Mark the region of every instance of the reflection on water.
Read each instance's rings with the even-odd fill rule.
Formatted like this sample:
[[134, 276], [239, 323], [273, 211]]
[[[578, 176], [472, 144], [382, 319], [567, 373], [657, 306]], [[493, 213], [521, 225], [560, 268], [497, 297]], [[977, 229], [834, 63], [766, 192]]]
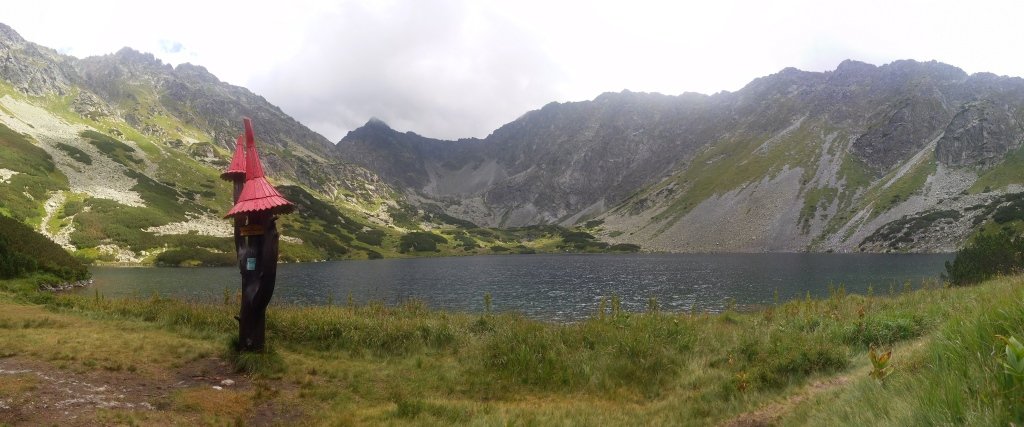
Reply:
[[[863, 293], [872, 285], [876, 294], [888, 293], [890, 288], [900, 289], [907, 280], [918, 286], [923, 279], [937, 279], [950, 255], [918, 254], [897, 255], [883, 254], [652, 254], [602, 255], [513, 255], [355, 261], [280, 265], [274, 302], [311, 305], [344, 302], [349, 294], [359, 303], [375, 300], [393, 305], [412, 298], [426, 301], [429, 307], [460, 311], [482, 312], [484, 293], [491, 293], [495, 311], [515, 310], [533, 318], [561, 321], [580, 320], [594, 314], [602, 297], [620, 295], [624, 309], [642, 312], [649, 298], [655, 297], [662, 309], [671, 311], [694, 310], [721, 311], [730, 297], [739, 305], [771, 304], [777, 291], [781, 301], [803, 297], [808, 291], [813, 296], [827, 296], [829, 287], [843, 285], [848, 293]], [[93, 268], [96, 287], [106, 296], [159, 295], [209, 302], [222, 302], [224, 290], [240, 288], [239, 272], [234, 268], [98, 268]]]

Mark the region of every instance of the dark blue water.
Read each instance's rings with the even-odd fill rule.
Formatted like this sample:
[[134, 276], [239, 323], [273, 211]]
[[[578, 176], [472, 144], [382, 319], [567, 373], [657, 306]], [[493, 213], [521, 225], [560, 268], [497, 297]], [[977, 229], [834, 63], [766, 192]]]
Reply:
[[[483, 311], [483, 294], [491, 293], [495, 311], [515, 310], [538, 320], [576, 321], [594, 314], [602, 298], [618, 294], [626, 310], [643, 311], [650, 297], [656, 298], [661, 308], [670, 311], [696, 310], [721, 311], [731, 298], [739, 307], [773, 303], [776, 291], [781, 301], [802, 297], [808, 292], [813, 296], [827, 296], [830, 287], [843, 286], [848, 293], [865, 293], [870, 285], [876, 294], [888, 294], [890, 287], [900, 290], [907, 281], [918, 287], [922, 280], [937, 279], [950, 255], [916, 254], [660, 254], [602, 255], [521, 255], [456, 257], [293, 264], [280, 265], [274, 302], [309, 305], [344, 304], [349, 294], [356, 302], [379, 301], [393, 305], [412, 298], [423, 300], [432, 308], [474, 312]], [[159, 295], [208, 302], [222, 302], [225, 288], [233, 291], [241, 286], [237, 268], [133, 268], [93, 267], [95, 287], [106, 296]]]

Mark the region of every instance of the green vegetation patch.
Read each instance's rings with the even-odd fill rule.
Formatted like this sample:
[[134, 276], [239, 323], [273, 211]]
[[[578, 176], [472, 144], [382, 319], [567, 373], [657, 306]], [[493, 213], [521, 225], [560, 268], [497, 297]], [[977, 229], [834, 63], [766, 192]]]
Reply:
[[1020, 399], [1022, 383], [1012, 372], [1010, 354], [1018, 354], [1008, 342], [1010, 337], [1021, 338], [1024, 334], [1024, 293], [1020, 276], [988, 281], [982, 286], [945, 294], [950, 298], [946, 303], [956, 306], [922, 347], [898, 347], [893, 350], [892, 359], [896, 365], [891, 375], [881, 381], [864, 375], [824, 397], [812, 399], [785, 416], [778, 424], [785, 425], [972, 425], [999, 426], [1015, 424], [1024, 416], [1024, 400]]
[[[0, 331], [0, 355], [53, 362], [71, 373], [126, 369], [139, 378], [176, 381], [182, 366], [220, 355], [251, 376], [237, 386], [215, 391], [206, 386], [184, 389], [168, 411], [182, 420], [218, 420], [217, 424], [246, 423], [253, 419], [217, 419], [230, 396], [234, 408], [262, 408], [259, 417], [279, 417], [291, 424], [464, 424], [721, 425], [766, 413], [763, 408], [780, 408], [769, 414], [780, 425], [1009, 425], [1024, 416], [1024, 401], [1019, 400], [1020, 381], [1006, 369], [1008, 337], [1024, 335], [1024, 277], [1000, 278], [976, 287], [948, 287], [929, 281], [919, 289], [889, 296], [847, 295], [840, 287], [827, 298], [782, 302], [750, 312], [698, 313], [660, 311], [653, 299], [645, 312], [625, 312], [617, 298], [597, 298], [593, 317], [569, 324], [534, 321], [512, 313], [492, 314], [487, 296], [481, 313], [460, 313], [429, 310], [422, 302], [410, 301], [393, 307], [377, 303], [311, 307], [271, 305], [267, 321], [268, 353], [243, 355], [225, 352], [225, 343], [237, 333], [235, 289], [226, 290], [223, 304], [201, 304], [156, 297], [109, 299], [100, 294], [74, 295], [33, 292], [10, 281], [0, 281]], [[887, 378], [870, 378], [870, 348], [892, 356]], [[145, 414], [165, 416], [161, 407]]]
[[137, 181], [132, 190], [138, 192], [141, 198], [145, 201], [148, 208], [161, 212], [168, 218], [184, 218], [186, 212], [209, 211], [209, 209], [199, 205], [186, 198], [175, 188], [163, 183], [158, 182], [141, 173], [129, 169], [124, 172], [127, 176]]
[[393, 222], [396, 226], [407, 229], [412, 230], [420, 229], [420, 226], [416, 219], [418, 215], [418, 210], [410, 204], [400, 201], [398, 204], [399, 208], [389, 210]]
[[356, 235], [356, 239], [361, 242], [365, 243], [372, 246], [381, 246], [383, 239], [387, 234], [382, 230], [376, 229], [370, 229], [368, 230], [359, 231]]
[[591, 388], [602, 390], [612, 390], [627, 387], [653, 397], [660, 394], [664, 386], [673, 381], [676, 373], [689, 358], [688, 354], [695, 340], [695, 331], [686, 323], [665, 321], [652, 316], [627, 316], [624, 312], [602, 321], [593, 321], [572, 327], [560, 327], [514, 318], [482, 323], [494, 329], [483, 344], [483, 368], [507, 381], [545, 390], [577, 390]]
[[58, 143], [57, 148], [66, 154], [74, 160], [80, 163], [87, 165], [92, 165], [92, 158], [86, 153], [80, 149], [76, 147], [63, 143]]
[[766, 177], [773, 177], [787, 167], [792, 168], [803, 167], [805, 181], [814, 174], [817, 166], [815, 160], [820, 151], [820, 144], [815, 141], [822, 137], [819, 126], [804, 122], [800, 127], [767, 144], [772, 135], [747, 135], [717, 142], [696, 156], [685, 171], [668, 180], [661, 186], [653, 188], [651, 192], [656, 192], [674, 184], [683, 191], [667, 209], [653, 218], [658, 221], [667, 220], [665, 227], [669, 226], [703, 201], [716, 194], [722, 194]]
[[24, 277], [31, 274], [38, 273], [49, 274], [55, 276], [62, 281], [75, 281], [90, 277], [87, 267], [67, 253], [64, 249], [20, 222], [12, 218], [0, 215], [0, 278], [5, 279]]
[[934, 174], [937, 167], [937, 163], [934, 154], [921, 160], [890, 186], [880, 190], [877, 194], [873, 194], [869, 193], [864, 200], [877, 200], [875, 212], [875, 216], [892, 208], [906, 200], [912, 195], [920, 191], [926, 182], [928, 177]]
[[228, 253], [212, 252], [206, 249], [194, 247], [187, 247], [179, 249], [174, 249], [162, 252], [156, 256], [155, 263], [158, 266], [183, 267], [218, 266], [229, 266], [237, 264], [238, 261], [233, 253]]
[[804, 204], [800, 212], [799, 221], [804, 232], [808, 232], [811, 222], [814, 218], [819, 208], [826, 208], [833, 203], [839, 192], [837, 188], [826, 187], [822, 188], [813, 188], [806, 191], [804, 198]]
[[439, 252], [437, 244], [445, 244], [449, 241], [442, 236], [429, 232], [413, 232], [402, 236], [399, 243], [399, 252], [403, 253], [412, 252]]
[[426, 211], [423, 216], [425, 220], [443, 224], [447, 224], [462, 228], [474, 228], [478, 227], [475, 223], [451, 216], [444, 212], [443, 209], [435, 205], [428, 205]]
[[945, 264], [947, 278], [953, 285], [964, 285], [978, 283], [998, 275], [1010, 274], [1024, 271], [1024, 238], [1020, 234], [1009, 229], [1004, 229], [998, 232], [979, 234], [961, 250], [957, 252], [957, 256], [952, 262], [948, 261]]
[[572, 231], [566, 230], [562, 235], [562, 242], [559, 248], [587, 252], [599, 252], [608, 249], [610, 245], [608, 243], [596, 240], [596, 237], [589, 233], [584, 231]]
[[620, 244], [615, 244], [609, 247], [609, 251], [616, 252], [638, 252], [641, 250], [641, 246], [636, 244], [622, 243], [618, 243]]
[[305, 245], [313, 246], [320, 255], [315, 259], [340, 259], [352, 253], [357, 241], [373, 246], [381, 246], [388, 233], [358, 221], [338, 208], [317, 198], [301, 187], [293, 185], [284, 185], [277, 188], [287, 199], [295, 204], [297, 209], [295, 214], [282, 216], [278, 223], [285, 235], [302, 239]]
[[133, 168], [142, 165], [144, 161], [134, 156], [135, 149], [128, 145], [120, 141], [105, 134], [92, 130], [85, 130], [80, 133], [80, 136], [96, 147], [100, 151], [115, 161], [129, 168]]
[[[204, 247], [226, 252], [233, 252], [234, 248], [230, 238], [195, 235], [169, 235], [159, 236], [142, 230], [176, 221], [184, 220], [183, 209], [177, 208], [171, 213], [152, 207], [129, 207], [110, 200], [90, 198], [82, 202], [82, 207], [74, 207], [82, 210], [75, 215], [75, 229], [70, 236], [72, 244], [79, 248], [92, 248], [99, 245], [112, 242], [135, 251], [139, 251], [161, 247]], [[181, 212], [181, 216], [172, 216]]]
[[914, 243], [916, 235], [938, 224], [952, 225], [964, 215], [959, 210], [931, 210], [911, 216], [907, 216], [884, 225], [862, 241], [859, 246], [862, 247], [873, 244], [883, 244], [892, 249], [897, 249], [904, 245]]
[[7, 183], [0, 183], [0, 213], [5, 213], [21, 221], [29, 223], [36, 222], [43, 214], [42, 206], [50, 192], [68, 189], [68, 179], [57, 169], [51, 156], [44, 150], [36, 146], [26, 137], [0, 124], [0, 167], [17, 172]]
[[480, 248], [480, 246], [477, 242], [477, 240], [470, 236], [462, 230], [456, 232], [453, 237], [458, 246], [467, 251], [471, 251]]
[[967, 191], [972, 194], [1005, 188], [1011, 184], [1024, 184], [1024, 146], [1006, 154], [1001, 162], [987, 171], [981, 173], [977, 180]]

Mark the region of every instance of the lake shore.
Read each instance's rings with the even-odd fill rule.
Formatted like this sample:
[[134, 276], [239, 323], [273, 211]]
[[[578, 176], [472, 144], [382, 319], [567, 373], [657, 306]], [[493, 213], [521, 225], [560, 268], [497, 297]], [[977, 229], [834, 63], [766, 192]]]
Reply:
[[[938, 281], [948, 256], [911, 254], [895, 255], [863, 254], [558, 254], [540, 254], [509, 257], [484, 256], [281, 265], [278, 270], [275, 304], [321, 306], [353, 298], [358, 305], [376, 301], [392, 306], [410, 299], [420, 299], [436, 310], [483, 312], [483, 296], [491, 293], [494, 312], [517, 311], [532, 319], [577, 322], [589, 318], [597, 309], [600, 299], [618, 295], [626, 311], [644, 311], [650, 298], [655, 298], [665, 312], [721, 312], [731, 305], [740, 307], [761, 306], [809, 295], [813, 298], [828, 297], [829, 288], [843, 288], [846, 292], [887, 294], [902, 292], [907, 283], [916, 288], [924, 281]], [[210, 269], [93, 268], [94, 289], [78, 291], [89, 296], [96, 290], [109, 297], [154, 295], [210, 303], [221, 302], [224, 292], [234, 293], [239, 286], [239, 271], [234, 267]]]
[[[0, 306], [0, 423], [110, 424], [193, 423], [343, 424], [356, 425], [516, 424], [685, 425], [778, 423], [782, 424], [853, 425], [934, 423], [941, 424], [1005, 425], [1019, 415], [1021, 403], [1005, 392], [998, 359], [1003, 344], [994, 335], [1021, 335], [1024, 322], [1023, 276], [994, 279], [976, 287], [920, 289], [896, 296], [850, 295], [838, 291], [824, 299], [799, 299], [744, 313], [701, 314], [661, 312], [655, 304], [643, 312], [625, 312], [617, 301], [608, 301], [590, 320], [568, 325], [529, 320], [515, 314], [470, 314], [430, 310], [420, 303], [269, 308], [268, 341], [274, 348], [268, 355], [239, 358], [228, 350], [228, 341], [236, 332], [236, 302], [229, 298], [226, 304], [196, 304], [161, 298], [115, 299], [24, 291], [4, 282]], [[870, 377], [868, 350], [871, 345], [892, 351], [891, 374], [882, 382]], [[235, 372], [239, 365], [251, 372]]]

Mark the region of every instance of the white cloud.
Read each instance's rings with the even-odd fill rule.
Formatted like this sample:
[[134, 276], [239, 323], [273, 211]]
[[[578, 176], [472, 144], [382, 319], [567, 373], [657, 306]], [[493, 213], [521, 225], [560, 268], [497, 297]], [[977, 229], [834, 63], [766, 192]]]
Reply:
[[436, 137], [483, 136], [498, 126], [548, 102], [590, 99], [604, 91], [713, 92], [738, 89], [752, 79], [790, 66], [810, 70], [828, 70], [847, 57], [880, 64], [903, 58], [944, 61], [969, 71], [1024, 76], [1024, 58], [1016, 54], [1021, 40], [1017, 23], [1024, 6], [1013, 1], [943, 2], [917, 0], [842, 2], [799, 0], [775, 2], [718, 1], [714, 2], [495, 0], [412, 0], [317, 2], [238, 2], [186, 1], [163, 3], [118, 1], [60, 2], [47, 0], [6, 5], [0, 20], [12, 26], [26, 38], [76, 56], [112, 53], [124, 45], [153, 53], [169, 63], [191, 62], [203, 65], [226, 82], [247, 86], [333, 141], [374, 115], [397, 127]]

